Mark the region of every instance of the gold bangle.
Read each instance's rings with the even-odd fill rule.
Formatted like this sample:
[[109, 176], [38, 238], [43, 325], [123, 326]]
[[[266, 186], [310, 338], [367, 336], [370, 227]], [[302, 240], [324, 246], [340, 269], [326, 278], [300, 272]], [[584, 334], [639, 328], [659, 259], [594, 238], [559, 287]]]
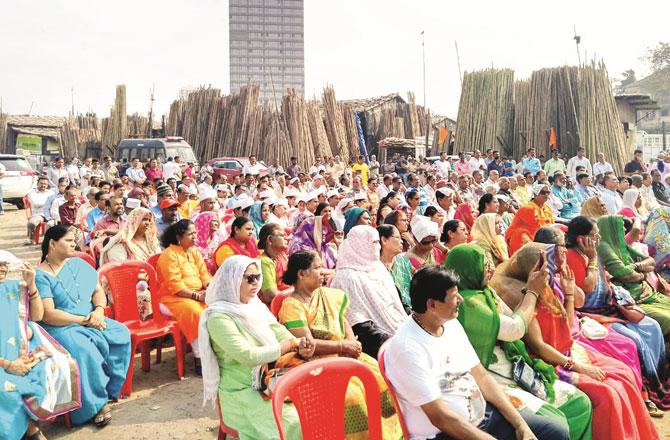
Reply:
[[530, 293], [536, 297], [536, 299], [540, 300], [539, 299], [539, 294], [536, 292], [532, 290], [528, 289], [526, 289], [526, 293]]

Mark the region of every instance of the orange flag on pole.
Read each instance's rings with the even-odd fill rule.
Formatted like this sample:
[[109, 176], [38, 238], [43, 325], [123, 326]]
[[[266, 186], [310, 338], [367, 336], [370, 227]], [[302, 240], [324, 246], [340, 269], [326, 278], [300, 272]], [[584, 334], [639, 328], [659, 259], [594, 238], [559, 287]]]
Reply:
[[556, 131], [554, 127], [551, 127], [550, 132], [550, 134], [549, 145], [551, 149], [556, 149], [558, 148], [557, 141], [557, 135]]

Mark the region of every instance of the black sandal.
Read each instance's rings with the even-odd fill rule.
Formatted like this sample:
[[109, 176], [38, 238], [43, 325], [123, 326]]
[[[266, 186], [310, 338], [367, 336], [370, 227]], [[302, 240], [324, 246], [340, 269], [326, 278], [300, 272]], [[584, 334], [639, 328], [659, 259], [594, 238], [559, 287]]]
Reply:
[[93, 421], [96, 426], [100, 428], [106, 426], [110, 422], [112, 418], [111, 411], [111, 407], [107, 403], [101, 410], [94, 418]]

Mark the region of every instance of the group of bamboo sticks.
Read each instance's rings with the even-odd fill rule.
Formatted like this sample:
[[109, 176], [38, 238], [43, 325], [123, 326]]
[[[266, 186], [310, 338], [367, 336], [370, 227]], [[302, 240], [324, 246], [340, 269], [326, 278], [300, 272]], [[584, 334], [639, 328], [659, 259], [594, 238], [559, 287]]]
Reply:
[[297, 157], [300, 164], [306, 166], [313, 164], [316, 157], [339, 156], [347, 162], [358, 154], [359, 144], [355, 113], [349, 105], [336, 101], [334, 90], [330, 86], [324, 89], [321, 102], [304, 100], [290, 89], [279, 103], [259, 103], [259, 88], [255, 84], [241, 87], [240, 92], [222, 97], [220, 90], [212, 88], [201, 88], [191, 92], [172, 103], [167, 120], [167, 135], [183, 136], [193, 147], [198, 158], [207, 159], [224, 156], [243, 157], [253, 154], [268, 163], [276, 159], [281, 164], [288, 164], [292, 156]]
[[508, 69], [490, 69], [464, 74], [463, 84], [457, 122], [455, 152], [492, 148], [500, 150], [518, 160], [532, 147], [536, 149], [538, 154], [549, 158], [551, 148], [558, 148], [567, 158], [575, 155], [578, 146], [584, 146], [588, 157], [594, 161], [598, 152], [603, 152], [616, 171], [621, 172], [632, 152], [628, 150], [622, 124], [619, 118], [610, 81], [604, 63], [592, 63], [579, 66], [569, 66], [543, 69], [533, 72], [529, 79], [514, 81], [514, 72]]

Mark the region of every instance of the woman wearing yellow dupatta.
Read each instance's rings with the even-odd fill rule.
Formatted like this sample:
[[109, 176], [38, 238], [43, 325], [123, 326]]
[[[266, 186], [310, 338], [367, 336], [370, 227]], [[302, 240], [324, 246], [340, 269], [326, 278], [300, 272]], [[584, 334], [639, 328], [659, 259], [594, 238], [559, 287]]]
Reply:
[[[553, 367], [538, 359], [530, 357], [521, 338], [527, 333], [527, 323], [534, 319], [537, 297], [535, 293], [542, 290], [547, 281], [546, 266], [538, 263], [529, 277], [527, 294], [514, 312], [498, 296], [488, 283], [493, 273], [493, 265], [487, 261], [483, 250], [473, 245], [458, 245], [450, 251], [444, 265], [453, 270], [459, 277], [459, 293], [464, 298], [459, 308], [458, 319], [465, 331], [482, 364], [499, 384], [519, 411], [548, 417], [569, 427], [570, 439], [591, 439], [591, 403], [585, 394], [572, 385], [557, 380]], [[525, 377], [534, 376], [533, 384], [540, 390], [533, 393], [524, 390], [532, 389]], [[524, 374], [518, 373], [525, 368]]]
[[[314, 338], [316, 357], [344, 356], [356, 359], [370, 368], [375, 375], [381, 392], [383, 438], [394, 439], [401, 438], [402, 434], [389, 391], [381, 375], [376, 360], [362, 352], [362, 346], [356, 339], [352, 330], [344, 315], [348, 305], [348, 298], [342, 290], [322, 287], [321, 260], [315, 252], [307, 250], [301, 250], [291, 255], [284, 277], [284, 283], [295, 286], [294, 292], [284, 300], [278, 316], [279, 320], [294, 336]], [[367, 414], [364, 389], [361, 382], [354, 378], [349, 384], [345, 399], [345, 427], [347, 440], [368, 438], [367, 425]]]
[[479, 216], [474, 223], [471, 231], [472, 243], [480, 247], [484, 252], [486, 256], [496, 267], [503, 262], [509, 259], [507, 245], [502, 235], [502, 229], [500, 217], [494, 213], [486, 213]]

